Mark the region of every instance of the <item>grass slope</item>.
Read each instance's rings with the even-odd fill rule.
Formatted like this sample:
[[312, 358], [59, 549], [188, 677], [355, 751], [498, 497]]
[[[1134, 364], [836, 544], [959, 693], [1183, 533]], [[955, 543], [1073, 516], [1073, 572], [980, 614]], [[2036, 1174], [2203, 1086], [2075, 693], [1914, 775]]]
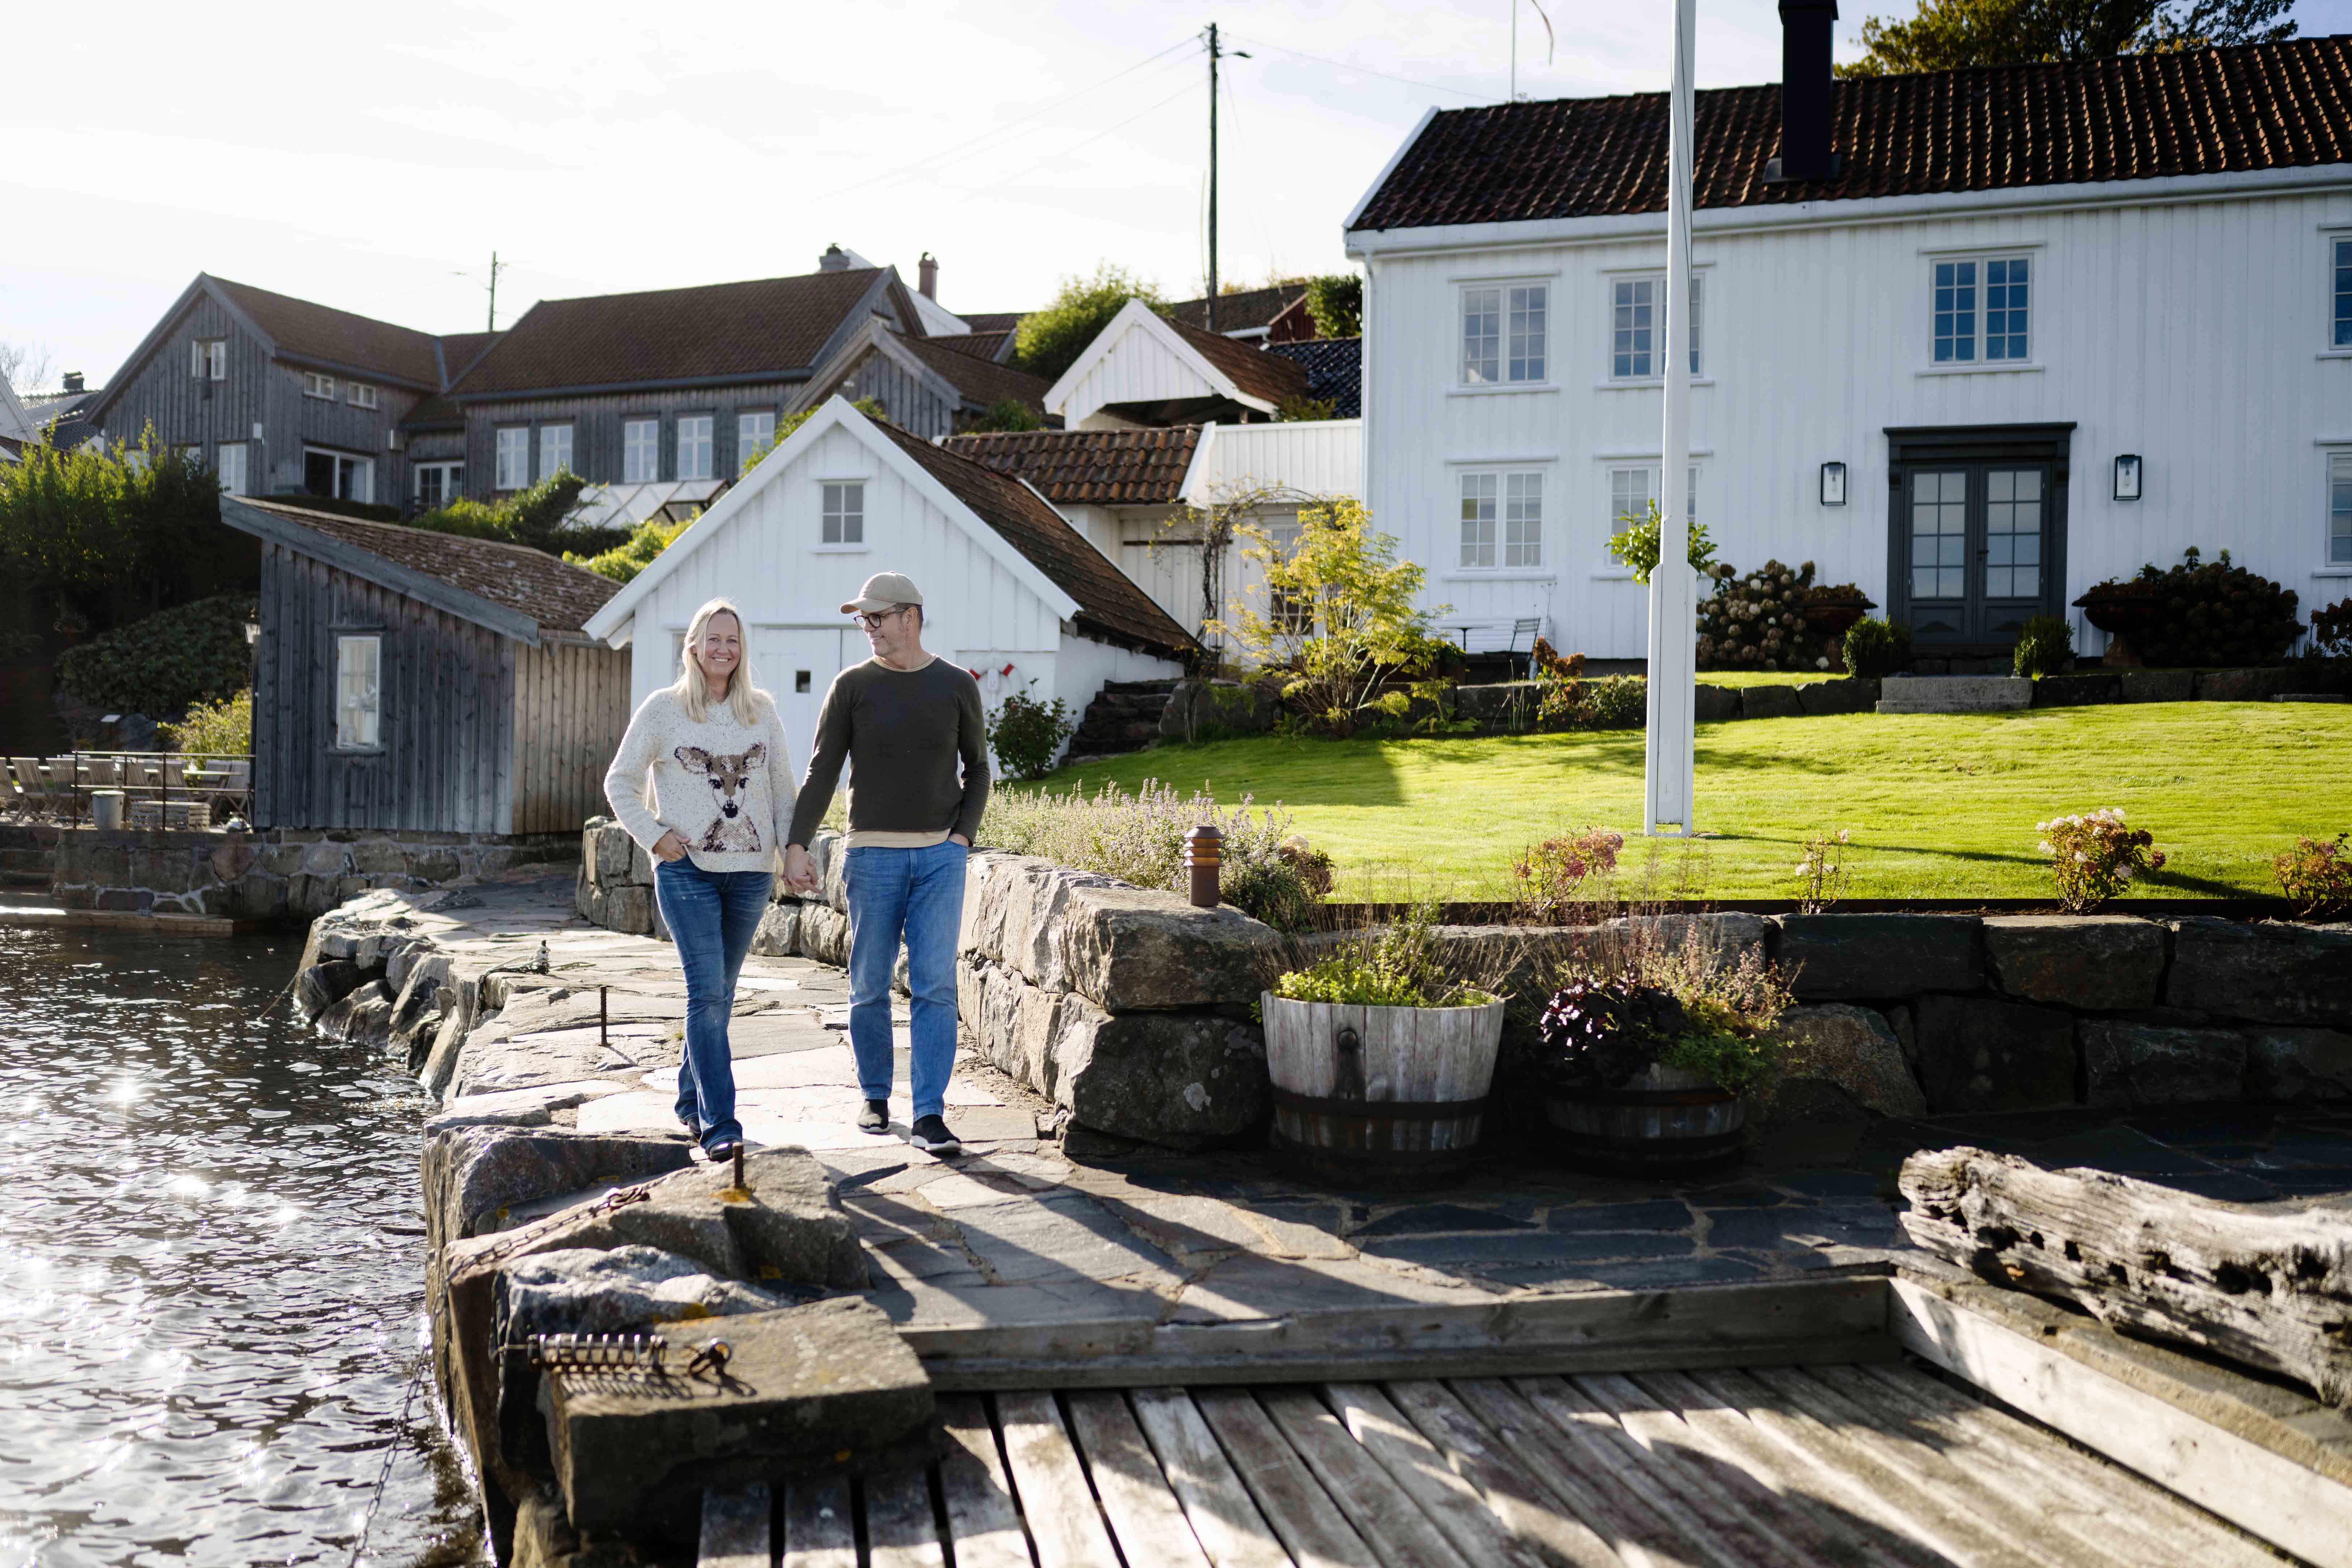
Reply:
[[[1702, 724], [1697, 731], [1697, 801], [1706, 863], [1706, 897], [1790, 898], [1802, 839], [1820, 829], [1851, 828], [1852, 897], [2041, 898], [2053, 890], [2033, 824], [2053, 815], [2118, 805], [2168, 853], [2168, 868], [2147, 883], [2149, 897], [2275, 896], [2270, 859], [2299, 833], [2330, 837], [2352, 824], [2352, 708], [2259, 703], [2123, 704], [1981, 715], [1853, 715]], [[1399, 871], [1451, 898], [1507, 897], [1508, 864], [1531, 841], [1594, 825], [1632, 833], [1641, 812], [1643, 737], [1634, 731], [1462, 739], [1326, 742], [1267, 738], [1162, 748], [1055, 773], [1045, 787], [1135, 785], [1146, 779], [1286, 806], [1298, 830], [1340, 862], [1342, 897], [1367, 893]]]

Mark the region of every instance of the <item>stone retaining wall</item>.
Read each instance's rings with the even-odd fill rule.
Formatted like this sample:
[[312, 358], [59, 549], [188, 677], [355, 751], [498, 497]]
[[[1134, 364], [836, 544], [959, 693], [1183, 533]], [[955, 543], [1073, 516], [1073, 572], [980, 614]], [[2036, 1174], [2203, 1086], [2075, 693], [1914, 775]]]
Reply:
[[[1806, 1118], [2352, 1097], [2352, 928], [2174, 917], [1874, 913], [1765, 916], [1723, 913], [1664, 917], [1679, 940], [1704, 940], [1729, 959], [1755, 950], [1791, 974], [1800, 1004], [1787, 1023], [1798, 1043], [1771, 1112]], [[981, 850], [971, 856], [959, 964], [959, 1016], [992, 1062], [1061, 1107], [1077, 1128], [1192, 1149], [1252, 1134], [1271, 1108], [1262, 1037], [1250, 1010], [1284, 952], [1277, 933], [1233, 910], [1197, 910], [1181, 899], [1030, 858]], [[650, 930], [650, 871], [617, 825], [592, 825], [579, 887], [582, 913], [615, 930]], [[835, 841], [825, 836], [822, 897], [778, 901], [763, 922], [756, 950], [845, 962], [848, 933]], [[1520, 994], [1538, 994], [1559, 960], [1622, 937], [1624, 926], [1573, 930], [1446, 927], [1446, 941], [1510, 945]]]
[[579, 853], [579, 839], [569, 834], [499, 836], [423, 832], [269, 829], [253, 833], [100, 829], [37, 824], [0, 826], [0, 868], [21, 875], [47, 870], [51, 893], [63, 907], [194, 914], [247, 920], [310, 920], [372, 889], [422, 890], [528, 865], [562, 866]]

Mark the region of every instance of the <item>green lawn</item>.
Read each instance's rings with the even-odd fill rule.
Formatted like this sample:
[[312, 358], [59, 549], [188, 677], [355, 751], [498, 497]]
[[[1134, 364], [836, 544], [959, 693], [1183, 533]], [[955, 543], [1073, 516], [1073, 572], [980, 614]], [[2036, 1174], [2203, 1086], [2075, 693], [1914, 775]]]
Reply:
[[[2152, 897], [2275, 896], [2270, 858], [2300, 834], [2331, 837], [2352, 824], [2352, 707], [2256, 703], [2121, 704], [1981, 715], [1857, 715], [1747, 721], [1698, 727], [1697, 808], [1706, 865], [1705, 897], [1790, 898], [1801, 840], [1818, 829], [1851, 829], [1852, 897], [2037, 898], [2052, 892], [2033, 824], [2053, 815], [2118, 805], [2167, 851], [2170, 864], [2147, 884]], [[1227, 804], [1246, 793], [1292, 812], [1296, 828], [1341, 863], [1341, 897], [1384, 890], [1402, 874], [1428, 890], [1460, 899], [1507, 897], [1508, 862], [1531, 841], [1594, 825], [1631, 832], [1642, 809], [1643, 736], [1637, 731], [1465, 739], [1324, 742], [1269, 738], [1167, 747], [1062, 771], [1045, 782], [1055, 788], [1158, 779], [1183, 790], [1204, 786]]]

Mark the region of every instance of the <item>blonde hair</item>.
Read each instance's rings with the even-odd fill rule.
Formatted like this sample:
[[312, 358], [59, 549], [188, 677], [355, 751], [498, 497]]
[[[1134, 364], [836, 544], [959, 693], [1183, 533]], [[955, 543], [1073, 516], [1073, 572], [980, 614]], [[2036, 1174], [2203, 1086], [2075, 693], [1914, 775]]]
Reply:
[[757, 693], [752, 683], [748, 629], [739, 607], [730, 600], [720, 596], [705, 603], [693, 616], [681, 644], [681, 673], [673, 689], [692, 721], [706, 722], [711, 700], [708, 679], [695, 654], [709, 623], [717, 615], [727, 614], [736, 618], [744, 649], [730, 679], [725, 704], [735, 721], [748, 729], [758, 722]]

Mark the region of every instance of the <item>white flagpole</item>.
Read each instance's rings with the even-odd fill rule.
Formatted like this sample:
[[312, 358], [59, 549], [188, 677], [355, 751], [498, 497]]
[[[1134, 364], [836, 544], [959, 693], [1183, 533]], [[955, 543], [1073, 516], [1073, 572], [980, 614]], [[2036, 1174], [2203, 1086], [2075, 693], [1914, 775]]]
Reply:
[[1694, 831], [1696, 577], [1687, 564], [1688, 524], [1690, 229], [1693, 176], [1693, 93], [1696, 0], [1675, 0], [1673, 38], [1664, 326], [1664, 409], [1659, 498], [1662, 518], [1657, 564], [1651, 577], [1643, 833], [1655, 835], [1665, 823], [1685, 837]]

